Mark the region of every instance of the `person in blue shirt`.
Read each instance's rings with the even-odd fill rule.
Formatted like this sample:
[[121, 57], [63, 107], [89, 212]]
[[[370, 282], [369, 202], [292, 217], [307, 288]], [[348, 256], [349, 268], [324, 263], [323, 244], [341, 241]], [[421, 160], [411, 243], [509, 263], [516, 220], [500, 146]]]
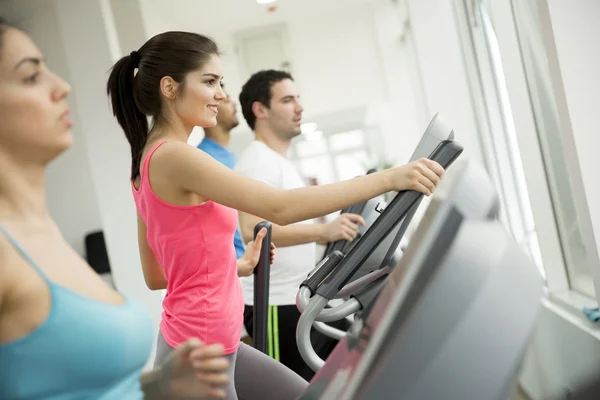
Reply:
[[[226, 99], [220, 101], [218, 106], [217, 125], [210, 128], [204, 128], [205, 136], [197, 147], [210, 155], [215, 159], [231, 169], [234, 169], [237, 161], [234, 153], [228, 150], [231, 130], [238, 126], [239, 122], [236, 112], [237, 111], [235, 102], [227, 95]], [[235, 232], [234, 237], [234, 243], [237, 259], [241, 258], [245, 252], [245, 247], [238, 227]]]

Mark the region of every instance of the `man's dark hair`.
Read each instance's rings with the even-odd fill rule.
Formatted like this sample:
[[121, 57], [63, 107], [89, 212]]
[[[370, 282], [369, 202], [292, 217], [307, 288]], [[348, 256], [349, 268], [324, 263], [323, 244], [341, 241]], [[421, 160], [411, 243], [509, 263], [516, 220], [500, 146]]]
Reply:
[[271, 88], [277, 83], [285, 79], [294, 80], [288, 72], [276, 70], [263, 70], [253, 74], [243, 86], [239, 98], [244, 118], [252, 130], [255, 130], [256, 118], [252, 110], [253, 103], [257, 101], [269, 108], [271, 100]]

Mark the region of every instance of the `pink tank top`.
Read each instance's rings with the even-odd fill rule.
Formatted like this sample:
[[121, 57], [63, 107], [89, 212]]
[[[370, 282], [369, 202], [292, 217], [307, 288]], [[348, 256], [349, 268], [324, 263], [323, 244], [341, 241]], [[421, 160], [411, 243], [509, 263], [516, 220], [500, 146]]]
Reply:
[[163, 310], [160, 330], [167, 344], [175, 347], [191, 337], [196, 337], [208, 344], [220, 343], [224, 346], [226, 355], [237, 351], [243, 323], [243, 295], [237, 272], [237, 263], [233, 240], [237, 224], [237, 214], [235, 210], [211, 201], [195, 206], [176, 206], [163, 201], [152, 191], [148, 176], [150, 158], [164, 141], [151, 148], [144, 160], [140, 172], [140, 186], [139, 191], [132, 185], [134, 199], [138, 211], [147, 228], [147, 241], [163, 268], [167, 283], [167, 293], [163, 301]]

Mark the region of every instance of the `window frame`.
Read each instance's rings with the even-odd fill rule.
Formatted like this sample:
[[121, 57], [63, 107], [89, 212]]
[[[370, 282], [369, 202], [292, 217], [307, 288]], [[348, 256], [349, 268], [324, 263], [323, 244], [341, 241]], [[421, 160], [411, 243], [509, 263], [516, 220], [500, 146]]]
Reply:
[[[521, 151], [516, 140], [516, 127], [506, 85], [506, 78], [494, 27], [487, 14], [478, 6], [481, 2], [477, 0], [469, 4], [477, 9], [468, 9], [468, 25], [464, 28], [469, 42], [463, 46], [469, 50], [471, 94], [480, 129], [479, 134], [482, 145], [482, 152], [492, 179], [498, 191], [501, 203], [501, 220], [511, 232], [521, 247], [528, 252], [545, 280], [545, 271], [532, 210], [533, 206], [525, 180], [525, 173], [522, 161]], [[496, 39], [492, 45], [490, 43], [492, 39]]]
[[[564, 165], [568, 175], [575, 214], [577, 218], [577, 224], [587, 256], [587, 272], [585, 276], [584, 285], [572, 283], [581, 280], [581, 275], [573, 276], [571, 272], [575, 272], [578, 268], [572, 265], [566, 265], [566, 271], [571, 289], [586, 297], [592, 296], [596, 298], [596, 303], [600, 302], [600, 262], [587, 201], [571, 123], [555, 45], [547, 2], [542, 0], [531, 4], [535, 6], [535, 16], [539, 25], [541, 43], [541, 50], [547, 60], [547, 73], [542, 76], [546, 80], [545, 84], [552, 93], [554, 103], [552, 108], [555, 114], [556, 122], [561, 138], [561, 146]], [[563, 232], [562, 245], [567, 247], [569, 226], [565, 223], [567, 218], [563, 216], [561, 206], [556, 206], [555, 211], [559, 235]], [[518, 41], [523, 40], [525, 25], [516, 23], [518, 3], [511, 0], [511, 9]], [[521, 54], [528, 86], [535, 88], [537, 84], [536, 80], [529, 76], [527, 70], [530, 66], [526, 65], [523, 54]], [[542, 108], [539, 96], [531, 96], [532, 108], [538, 109]], [[549, 188], [557, 193], [562, 189], [549, 177]], [[580, 288], [584, 286], [593, 288], [595, 293], [586, 293]], [[561, 199], [556, 193], [553, 199], [555, 204], [560, 203]], [[569, 254], [574, 254], [578, 250], [568, 249]], [[557, 173], [549, 167], [549, 175]], [[548, 145], [540, 140], [542, 148]], [[544, 121], [540, 120], [538, 125], [543, 125]], [[551, 158], [550, 151], [546, 157]], [[565, 259], [569, 258], [565, 253]]]
[[[515, 126], [518, 132], [517, 144], [521, 153], [528, 155], [522, 158], [523, 168], [533, 210], [533, 214], [544, 268], [546, 285], [549, 297], [568, 297], [569, 293], [575, 292], [579, 298], [583, 297], [593, 301], [588, 294], [583, 294], [571, 286], [559, 232], [549, 183], [544, 158], [538, 136], [538, 128], [530, 91], [522, 55], [512, 2], [493, 2], [493, 21], [503, 21], [493, 25], [500, 50], [502, 63]], [[481, 139], [484, 143], [490, 139], [485, 137], [489, 121], [481, 111], [481, 90], [477, 60], [471, 30], [474, 19], [474, 8], [480, 0], [454, 0], [454, 8], [470, 85], [472, 105], [476, 111]], [[575, 196], [580, 196], [583, 189], [580, 176], [572, 181]], [[600, 293], [600, 287], [593, 271], [592, 272], [597, 303]], [[576, 208], [580, 220], [589, 213], [587, 206], [581, 214], [581, 207]], [[597, 256], [596, 244], [589, 250]], [[566, 154], [565, 158], [573, 160], [573, 154]], [[564, 135], [573, 135], [569, 129]], [[494, 179], [493, 165], [490, 172]], [[576, 198], [576, 206], [582, 204]], [[568, 153], [570, 149], [566, 148], [564, 152]], [[489, 159], [486, 164], [492, 164]]]

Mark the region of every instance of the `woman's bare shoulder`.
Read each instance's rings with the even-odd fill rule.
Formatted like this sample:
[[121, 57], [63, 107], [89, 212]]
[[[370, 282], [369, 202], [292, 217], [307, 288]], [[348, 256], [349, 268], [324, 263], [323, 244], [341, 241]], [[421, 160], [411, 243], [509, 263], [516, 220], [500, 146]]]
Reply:
[[11, 263], [10, 249], [10, 245], [7, 240], [4, 236], [0, 235], [0, 277], [3, 277], [0, 280], [0, 310], [2, 309], [2, 305], [7, 292], [10, 282], [12, 281], [11, 276], [11, 269], [8, 267]]
[[6, 237], [0, 234], [0, 297], [5, 296], [9, 288], [15, 283], [16, 275], [16, 271], [18, 271], [19, 264], [22, 260], [12, 244], [8, 241]]

